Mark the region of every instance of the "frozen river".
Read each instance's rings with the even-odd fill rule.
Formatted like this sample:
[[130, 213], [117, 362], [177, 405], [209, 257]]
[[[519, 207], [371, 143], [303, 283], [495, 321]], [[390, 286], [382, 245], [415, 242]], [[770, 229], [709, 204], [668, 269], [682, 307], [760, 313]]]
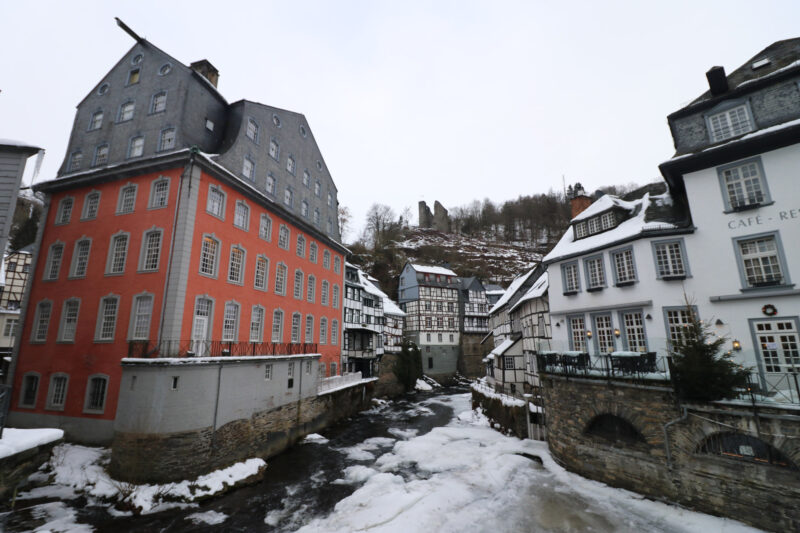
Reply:
[[14, 512], [0, 516], [0, 531], [202, 531], [403, 532], [573, 532], [747, 532], [757, 531], [734, 521], [721, 519], [648, 500], [568, 473], [554, 463], [543, 443], [506, 437], [491, 429], [483, 416], [470, 410], [470, 394], [449, 388], [378, 405], [269, 461], [265, 480], [198, 505], [141, 516], [119, 516], [104, 504], [58, 486], [49, 485], [21, 497]]

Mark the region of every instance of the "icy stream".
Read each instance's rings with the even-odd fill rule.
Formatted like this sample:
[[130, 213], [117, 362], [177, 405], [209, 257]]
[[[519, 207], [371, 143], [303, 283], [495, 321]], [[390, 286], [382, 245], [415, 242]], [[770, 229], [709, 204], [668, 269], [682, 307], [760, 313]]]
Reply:
[[403, 532], [522, 532], [526, 531], [663, 532], [750, 532], [755, 530], [738, 523], [647, 500], [629, 492], [610, 488], [564, 471], [552, 461], [543, 443], [506, 437], [489, 428], [485, 418], [471, 410], [468, 392], [438, 389], [397, 401], [378, 403], [375, 407], [269, 461], [266, 480], [197, 505], [140, 516], [120, 516], [106, 505], [55, 485], [44, 485], [23, 496], [13, 512], [0, 515], [0, 531], [202, 531]]

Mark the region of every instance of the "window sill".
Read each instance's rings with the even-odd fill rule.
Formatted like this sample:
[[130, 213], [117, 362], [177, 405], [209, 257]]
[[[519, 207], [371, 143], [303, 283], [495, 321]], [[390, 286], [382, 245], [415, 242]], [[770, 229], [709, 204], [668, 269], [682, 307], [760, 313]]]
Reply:
[[115, 342], [115, 340], [113, 339], [95, 339], [94, 338], [93, 343], [98, 344], [109, 344]]
[[773, 205], [775, 201], [764, 202], [751, 204], [735, 207], [730, 207], [723, 211], [724, 214], [733, 214], [741, 212], [753, 210], [763, 207]]
[[684, 280], [688, 277], [685, 275], [671, 275], [667, 276], [663, 276], [659, 278], [663, 281], [671, 281]]
[[215, 274], [210, 274], [199, 271], [198, 273], [200, 276], [205, 277], [211, 279], [216, 279], [219, 277]]
[[636, 282], [636, 280], [633, 280], [629, 281], [619, 282], [614, 285], [617, 287], [625, 287], [634, 285]]
[[207, 210], [206, 209], [206, 214], [207, 214], [222, 221], [224, 221], [224, 215], [220, 215]]
[[45, 408], [44, 409], [48, 411], [63, 412], [65, 408], [64, 406], [45, 406]]
[[115, 212], [115, 216], [119, 216], [123, 215], [132, 214], [135, 212], [133, 211], [127, 211], [123, 212]]
[[149, 206], [148, 205], [147, 210], [154, 210], [165, 209], [169, 206], [168, 205], [165, 205], [161, 206]]
[[89, 217], [85, 218], [80, 218], [79, 220], [80, 222], [84, 222], [89, 221], [96, 220], [97, 217]]
[[104, 413], [104, 409], [100, 410], [90, 409], [83, 409], [83, 414], [103, 415]]
[[569, 291], [563, 292], [563, 295], [566, 296], [572, 296], [578, 294], [579, 291], [575, 290], [576, 291]]
[[775, 284], [761, 285], [741, 288], [740, 290], [742, 293], [746, 293], [766, 291], [768, 293], [775, 290], [782, 290], [790, 289], [794, 288], [795, 284], [782, 284]]
[[158, 271], [158, 269], [146, 269], [148, 270], [142, 269], [137, 269], [136, 272], [138, 274], [157, 273]]
[[104, 273], [105, 278], [106, 277], [117, 277], [122, 276], [126, 273], [122, 272], [118, 273], [111, 273], [108, 272]]
[[587, 292], [599, 292], [603, 290], [605, 288], [601, 286], [598, 287], [591, 287], [586, 289]]

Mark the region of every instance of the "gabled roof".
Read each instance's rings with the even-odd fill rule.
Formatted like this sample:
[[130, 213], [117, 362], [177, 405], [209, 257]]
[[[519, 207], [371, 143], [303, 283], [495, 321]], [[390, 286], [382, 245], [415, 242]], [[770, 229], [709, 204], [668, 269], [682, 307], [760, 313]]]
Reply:
[[537, 269], [537, 267], [535, 267], [514, 279], [502, 296], [494, 305], [489, 312], [490, 315], [498, 311], [508, 303]]
[[549, 279], [548, 272], [545, 271], [519, 300], [513, 305], [509, 311], [512, 312], [525, 302], [537, 298], [542, 297], [547, 291], [549, 287]]
[[[606, 195], [595, 202], [600, 204], [603, 209], [593, 209], [594, 203], [587, 210], [595, 214], [614, 206], [623, 208], [629, 214], [628, 218], [612, 229], [579, 239], [575, 239], [574, 227], [569, 227], [557, 244], [543, 260], [544, 263], [550, 263], [580, 255], [639, 238], [659, 234], [674, 234], [691, 231], [688, 214], [679, 202], [674, 202], [672, 196], [668, 193], [652, 196], [648, 192], [638, 200], [626, 202], [614, 196]], [[573, 222], [580, 219], [576, 217]]]
[[359, 279], [359, 283], [364, 289], [368, 293], [382, 300], [384, 314], [387, 314], [397, 316], [406, 316], [406, 313], [404, 312], [382, 291], [378, 287], [373, 281], [374, 279], [362, 270], [354, 265], [346, 263], [347, 266], [357, 269]]

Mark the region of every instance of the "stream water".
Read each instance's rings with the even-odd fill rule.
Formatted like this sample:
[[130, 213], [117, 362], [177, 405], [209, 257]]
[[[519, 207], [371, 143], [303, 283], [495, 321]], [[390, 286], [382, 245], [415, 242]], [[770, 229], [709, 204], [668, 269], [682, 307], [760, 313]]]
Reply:
[[392, 402], [384, 402], [323, 432], [323, 439], [309, 440], [269, 460], [265, 480], [191, 507], [138, 516], [115, 516], [108, 506], [79, 497], [22, 499], [13, 511], [0, 514], [0, 531], [40, 531], [45, 524], [50, 531], [149, 532], [164, 531], [261, 531], [346, 532], [359, 531], [404, 532], [451, 532], [586, 531], [610, 532], [755, 531], [741, 524], [646, 500], [628, 492], [610, 488], [569, 473], [554, 464], [543, 443], [506, 437], [487, 427], [486, 420], [472, 412], [466, 387], [420, 392]]

